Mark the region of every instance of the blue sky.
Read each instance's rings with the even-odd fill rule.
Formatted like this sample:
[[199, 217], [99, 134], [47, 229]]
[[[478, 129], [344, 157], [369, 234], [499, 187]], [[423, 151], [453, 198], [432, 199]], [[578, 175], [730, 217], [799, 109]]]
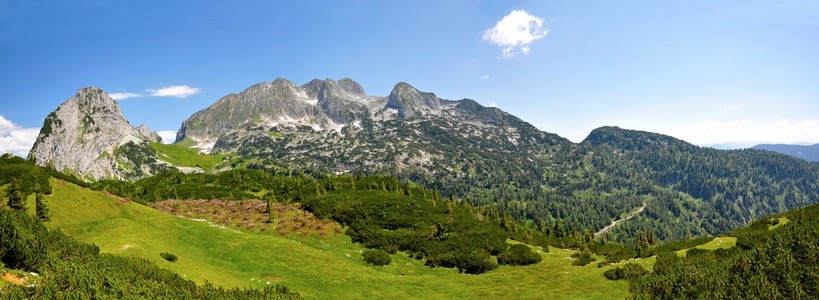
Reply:
[[226, 1], [0, 1], [0, 152], [27, 153], [45, 116], [83, 87], [93, 85], [120, 96], [139, 95], [118, 101], [132, 125], [146, 124], [155, 131], [177, 131], [182, 120], [227, 94], [240, 92], [252, 84], [284, 77], [300, 85], [314, 78], [353, 78], [371, 95], [386, 96], [397, 82], [403, 81], [447, 99], [472, 98], [483, 104], [497, 106], [543, 129], [579, 142], [595, 127], [607, 125], [664, 133], [701, 145], [727, 144], [745, 146], [760, 143], [819, 143], [819, 5], [814, 1]]

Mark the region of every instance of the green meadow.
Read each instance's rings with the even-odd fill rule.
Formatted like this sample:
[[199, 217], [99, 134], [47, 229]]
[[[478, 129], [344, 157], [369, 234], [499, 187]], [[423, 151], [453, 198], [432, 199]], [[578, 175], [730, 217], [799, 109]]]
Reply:
[[[457, 299], [624, 299], [628, 294], [628, 283], [624, 281], [609, 281], [602, 276], [603, 271], [623, 263], [601, 268], [595, 263], [582, 267], [572, 265], [571, 250], [553, 248], [541, 253], [543, 261], [534, 265], [519, 267], [503, 266], [482, 275], [459, 274], [455, 269], [431, 268], [401, 252], [392, 256], [392, 264], [382, 267], [376, 267], [365, 263], [361, 257], [362, 247], [343, 234], [320, 237], [316, 235], [301, 236], [296, 234], [281, 236], [274, 232], [253, 232], [242, 229], [218, 226], [202, 220], [193, 220], [175, 216], [103, 192], [91, 191], [63, 181], [51, 180], [55, 192], [47, 198], [53, 218], [48, 224], [82, 241], [98, 245], [102, 252], [145, 258], [200, 284], [206, 282], [225, 287], [261, 287], [271, 284], [283, 284], [307, 298], [316, 299], [344, 298], [349, 299], [391, 298]], [[171, 263], [159, 256], [162, 251], [178, 255], [178, 261]], [[650, 269], [653, 258], [636, 261]]]
[[737, 239], [736, 237], [724, 236], [726, 237], [718, 237], [704, 244], [696, 246], [692, 248], [688, 248], [676, 251], [677, 255], [682, 257], [686, 256], [688, 251], [693, 248], [707, 250], [728, 249], [733, 247], [736, 245]]
[[224, 154], [210, 155], [199, 154], [198, 149], [193, 147], [192, 142], [186, 139], [185, 143], [173, 144], [150, 143], [151, 147], [157, 152], [157, 157], [161, 159], [177, 166], [188, 167], [198, 167], [204, 170], [211, 170], [223, 162], [227, 158], [235, 157], [235, 155], [228, 155]]

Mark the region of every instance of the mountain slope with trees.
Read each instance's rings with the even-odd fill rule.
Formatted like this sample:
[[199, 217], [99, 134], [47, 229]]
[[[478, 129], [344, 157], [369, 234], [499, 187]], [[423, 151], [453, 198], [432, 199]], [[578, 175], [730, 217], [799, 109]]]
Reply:
[[[635, 209], [646, 206], [643, 213], [608, 230], [606, 239], [630, 243], [639, 232], [652, 231], [661, 240], [683, 239], [694, 236], [718, 235], [762, 216], [819, 202], [816, 188], [819, 166], [774, 153], [751, 150], [724, 151], [698, 147], [670, 137], [651, 133], [605, 127], [594, 130], [584, 142], [576, 144], [556, 135], [542, 131], [512, 115], [493, 107], [484, 107], [472, 100], [446, 100], [403, 83], [398, 83], [387, 97], [370, 96], [353, 80], [315, 80], [300, 86], [284, 79], [255, 84], [241, 93], [228, 95], [184, 121], [172, 148], [130, 143], [118, 150], [94, 155], [97, 160], [116, 161], [122, 178], [134, 180], [176, 169], [188, 172], [217, 172], [222, 170], [251, 168], [278, 172], [293, 170], [314, 178], [335, 174], [384, 175], [431, 190], [437, 190], [445, 198], [453, 196], [483, 209], [494, 209], [524, 223], [528, 228], [556, 237], [585, 235], [587, 231], [596, 232]], [[166, 197], [200, 188], [225, 197], [224, 190], [193, 185], [159, 196], [161, 189], [144, 191], [139, 197]], [[215, 153], [198, 163], [194, 152]], [[48, 164], [38, 155], [31, 155], [40, 165]], [[169, 161], [185, 164], [175, 167]]]
[[[789, 156], [756, 150], [719, 150], [698, 147], [667, 136], [645, 132], [619, 129], [613, 126], [594, 130], [583, 143], [593, 146], [601, 156], [615, 156], [620, 166], [608, 166], [603, 158], [597, 164], [603, 172], [612, 172], [619, 168], [626, 170], [641, 170], [639, 176], [635, 174], [627, 177], [647, 180], [646, 184], [686, 195], [681, 198], [656, 197], [654, 201], [647, 202], [646, 212], [639, 219], [661, 219], [665, 217], [694, 220], [685, 225], [704, 229], [707, 234], [715, 235], [742, 226], [767, 215], [790, 210], [816, 203], [819, 197], [819, 166]], [[659, 224], [642, 224], [638, 222], [625, 222], [620, 230], [656, 228]]]
[[747, 227], [733, 231], [727, 235], [736, 237], [736, 246], [727, 249], [688, 251], [686, 256], [682, 257], [673, 252], [659, 253], [653, 271], [645, 276], [636, 276], [632, 278], [631, 290], [637, 299], [668, 299], [672, 298], [705, 299], [816, 299], [819, 295], [819, 243], [815, 237], [819, 234], [819, 204], [808, 207], [759, 219]]
[[[139, 195], [145, 188], [158, 191], [161, 196], [175, 193], [178, 198], [220, 197], [224, 206], [209, 208], [231, 214], [230, 223], [199, 219], [208, 215], [166, 214], [109, 192], [92, 190], [72, 183], [85, 183], [69, 176], [49, 180], [52, 194], [46, 197], [52, 213], [48, 226], [82, 241], [96, 244], [81, 254], [63, 251], [63, 242], [81, 244], [54, 230], [48, 231], [60, 238], [46, 237], [42, 222], [5, 207], [12, 217], [3, 219], [6, 223], [25, 217], [32, 227], [6, 226], [0, 245], [9, 256], [0, 255], [6, 271], [26, 277], [43, 290], [0, 284], [0, 297], [105, 297], [129, 298], [120, 294], [122, 290], [140, 289], [132, 297], [161, 298], [294, 298], [293, 290], [307, 298], [349, 297], [354, 298], [502, 298], [511, 294], [528, 297], [615, 299], [626, 296], [627, 284], [608, 281], [601, 276], [608, 267], [572, 266], [572, 250], [547, 246], [564, 244], [579, 247], [578, 241], [570, 239], [547, 239], [496, 211], [484, 211], [465, 202], [388, 177], [335, 176], [319, 179], [288, 173], [278, 174], [255, 170], [234, 170], [218, 174], [165, 174], [136, 182], [110, 181], [97, 183], [117, 193], [134, 191], [136, 201], [150, 202], [154, 194]], [[259, 227], [247, 226], [246, 213], [235, 209], [247, 206], [264, 208], [263, 201], [275, 201], [271, 209], [304, 205], [315, 213], [348, 223], [348, 235], [323, 235], [300, 231], [289, 232], [259, 231]], [[18, 263], [17, 254], [26, 248], [46, 256], [45, 263], [63, 266], [58, 269], [32, 267]], [[41, 169], [20, 158], [8, 156], [8, 163], [24, 166], [31, 171]], [[181, 208], [179, 201], [161, 201], [171, 211]], [[150, 285], [130, 269], [154, 280]], [[294, 290], [274, 287], [276, 283], [285, 284]], [[384, 255], [391, 259], [383, 266], [370, 265], [383, 263]], [[459, 273], [450, 266], [466, 273], [483, 273], [478, 276]], [[128, 277], [129, 283], [121, 283], [120, 275]], [[78, 257], [63, 261], [66, 253]], [[45, 174], [62, 174], [43, 169]], [[357, 214], [339, 212], [353, 209]], [[295, 218], [303, 222], [314, 222], [304, 218]], [[245, 197], [265, 199], [247, 201]], [[529, 241], [530, 246], [514, 241]], [[105, 272], [119, 273], [104, 277]], [[545, 292], [543, 285], [554, 288]], [[302, 223], [303, 229], [313, 225]]]

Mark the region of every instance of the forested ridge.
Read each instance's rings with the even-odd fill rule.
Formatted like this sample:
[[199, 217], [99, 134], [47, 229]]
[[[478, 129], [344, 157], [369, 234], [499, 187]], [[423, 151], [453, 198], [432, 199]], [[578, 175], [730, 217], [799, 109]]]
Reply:
[[[634, 218], [619, 224], [606, 233], [608, 240], [631, 243], [638, 232], [652, 231], [662, 242], [700, 236], [714, 236], [745, 225], [758, 218], [819, 202], [819, 165], [776, 153], [754, 150], [720, 150], [698, 147], [677, 139], [659, 134], [608, 127], [596, 129], [579, 145], [556, 139], [517, 146], [504, 143], [494, 146], [487, 140], [472, 146], [458, 134], [421, 122], [417, 131], [431, 134], [427, 138], [439, 144], [409, 144], [410, 151], [422, 151], [434, 145], [452, 154], [445, 165], [434, 163], [415, 167], [393, 168], [388, 165], [365, 167], [348, 173], [392, 177], [403, 183], [438, 191], [445, 198], [453, 196], [483, 209], [492, 208], [548, 235], [548, 229], [561, 226], [570, 234], [596, 231], [645, 204], [645, 210]], [[220, 175], [220, 184], [209, 184], [210, 174], [189, 175], [185, 181], [174, 182], [172, 190], [153, 184], [178, 175], [172, 171], [143, 179], [135, 189], [124, 191], [120, 184], [104, 181], [96, 183], [97, 188], [106, 189], [139, 201], [150, 201], [188, 197], [193, 194], [203, 199], [246, 199], [256, 197], [258, 192], [267, 188], [244, 180], [242, 173], [245, 168], [265, 170], [270, 174], [299, 176], [269, 176], [275, 186], [269, 189], [293, 199], [300, 189], [283, 181], [285, 177], [322, 179], [328, 176], [318, 160], [288, 169], [281, 167], [291, 163], [260, 157], [238, 157], [233, 163], [234, 170]], [[527, 156], [511, 155], [515, 151], [527, 151]], [[486, 151], [496, 147], [505, 151]], [[369, 132], [366, 125], [360, 134]]]
[[[790, 210], [819, 202], [819, 164], [811, 163], [784, 155], [758, 150], [720, 150], [698, 147], [670, 137], [652, 133], [611, 128], [601, 128], [593, 132], [583, 143], [594, 146], [601, 159], [592, 162], [605, 174], [611, 174], [619, 170], [633, 170], [631, 175], [619, 176], [647, 181], [643, 184], [661, 192], [651, 193], [654, 201], [649, 201], [644, 215], [635, 222], [629, 221], [619, 226], [621, 232], [634, 232], [647, 229], [654, 230], [661, 239], [681, 239], [700, 234], [717, 235], [748, 224], [752, 221], [771, 214]], [[616, 156], [619, 165], [608, 163], [604, 156]]]
[[[354, 171], [370, 175], [387, 175], [440, 191], [444, 198], [453, 195], [480, 207], [493, 207], [543, 231], [559, 223], [571, 232], [597, 231], [622, 215], [646, 204], [646, 210], [636, 218], [617, 226], [608, 232], [608, 240], [632, 242], [637, 232], [651, 230], [663, 241], [721, 234], [763, 216], [819, 202], [819, 165], [766, 151], [748, 150], [719, 150], [699, 147], [671, 137], [653, 133], [606, 127], [595, 130], [579, 145], [555, 137], [514, 145], [506, 141], [486, 139], [464, 139], [471, 131], [470, 127], [453, 128], [439, 121], [399, 122], [385, 128], [399, 128], [396, 132], [414, 136], [406, 146], [406, 153], [447, 153], [431, 161], [412, 166], [394, 147], [382, 144], [386, 159], [395, 158], [397, 164], [379, 164], [368, 166], [349, 165]], [[338, 157], [316, 157], [293, 161], [275, 155], [287, 152], [276, 143], [277, 147], [273, 154], [258, 153], [250, 155], [256, 159], [271, 161], [314, 175], [329, 172], [325, 167], [339, 164]], [[318, 149], [346, 156], [327, 139], [299, 149]], [[346, 137], [372, 139], [383, 134], [365, 125], [361, 131]], [[517, 123], [521, 136], [534, 136], [533, 129]]]
[[490, 159], [472, 159], [453, 172], [439, 171], [444, 177], [422, 172], [392, 170], [396, 177], [411, 179], [426, 186], [438, 187], [445, 195], [451, 193], [467, 199], [478, 206], [493, 206], [544, 231], [560, 223], [571, 232], [581, 232], [587, 229], [597, 231], [623, 215], [646, 204], [646, 210], [636, 217], [613, 228], [607, 234], [609, 240], [632, 242], [638, 232], [653, 231], [660, 240], [666, 241], [721, 234], [769, 214], [790, 210], [819, 202], [819, 165], [772, 152], [755, 150], [719, 150], [699, 147], [665, 135], [610, 127], [595, 129], [581, 144], [557, 144], [543, 147], [534, 160], [518, 159], [500, 154]]
[[[606, 272], [606, 278], [631, 280], [634, 296], [647, 298], [756, 296], [794, 298], [813, 298], [817, 281], [815, 268], [819, 248], [810, 239], [818, 233], [819, 205], [772, 217], [762, 216], [765, 212], [809, 204], [815, 165], [762, 151], [722, 151], [698, 148], [658, 135], [625, 131], [636, 136], [620, 136], [616, 128], [614, 133], [602, 133], [569, 151], [579, 159], [576, 172], [559, 177], [564, 184], [541, 187], [542, 195], [566, 193], [556, 213], [560, 218], [537, 218], [525, 201], [508, 202], [531, 210], [526, 216], [507, 212], [508, 206], [481, 205], [475, 198], [459, 198], [398, 177], [354, 175], [331, 176], [309, 171], [235, 169], [214, 174], [187, 174], [171, 171], [133, 182], [107, 180], [89, 183], [9, 155], [0, 158], [0, 181], [7, 184], [2, 212], [3, 238], [0, 243], [0, 259], [6, 267], [45, 274], [33, 289], [16, 286], [7, 287], [4, 297], [46, 297], [63, 295], [118, 296], [128, 293], [157, 298], [280, 298], [298, 297], [283, 286], [258, 290], [227, 290], [209, 285], [199, 286], [143, 260], [100, 253], [96, 246], [79, 243], [57, 231], [45, 229], [41, 221], [13, 209], [11, 199], [51, 192], [48, 177], [56, 177], [98, 190], [103, 190], [145, 204], [171, 199], [212, 199], [240, 201], [250, 199], [297, 204], [321, 218], [338, 221], [353, 240], [369, 248], [363, 258], [374, 265], [389, 264], [390, 254], [400, 250], [432, 267], [452, 267], [462, 272], [479, 274], [498, 268], [498, 264], [525, 265], [539, 262], [541, 257], [527, 246], [506, 243], [511, 239], [548, 249], [547, 245], [575, 249], [574, 265], [596, 264], [604, 266], [627, 259], [658, 255], [652, 272], [630, 262]], [[643, 214], [619, 225], [621, 233], [595, 237], [591, 228], [576, 224], [594, 221], [594, 214], [581, 214], [576, 207], [616, 207], [618, 201], [632, 207], [647, 206]], [[706, 243], [711, 239], [694, 237], [735, 228], [752, 219], [754, 225], [728, 234], [738, 237], [737, 247], [715, 251], [689, 250], [687, 258], [678, 258], [675, 251]], [[742, 179], [774, 185], [767, 191], [761, 183], [734, 193]], [[735, 282], [745, 282], [753, 287], [740, 293], [729, 286]], [[719, 219], [722, 210], [731, 210], [736, 218]], [[780, 207], [772, 207], [765, 197], [772, 195]], [[727, 207], [720, 199], [742, 199]], [[708, 164], [716, 162], [726, 165], [718, 171]], [[122, 268], [140, 273], [120, 272], [110, 272]], [[705, 175], [688, 173], [705, 168]], [[787, 224], [768, 230], [783, 219]], [[679, 240], [671, 243], [661, 243], [665, 239]], [[674, 170], [672, 164], [689, 172]], [[727, 278], [721, 274], [735, 272]]]
[[814, 205], [809, 207], [767, 217], [757, 220], [747, 227], [732, 231], [727, 235], [737, 237], [736, 246], [727, 249], [707, 250], [691, 249], [684, 258], [672, 251], [659, 252], [652, 271], [642, 276], [632, 276], [630, 289], [636, 299], [667, 299], [676, 298], [699, 299], [816, 299], [819, 295], [819, 244], [816, 238], [819, 233], [819, 205]]

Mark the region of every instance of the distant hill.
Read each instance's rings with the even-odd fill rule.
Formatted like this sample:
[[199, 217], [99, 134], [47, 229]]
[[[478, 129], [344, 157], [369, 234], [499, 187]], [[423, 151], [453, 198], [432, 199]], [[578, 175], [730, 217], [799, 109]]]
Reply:
[[807, 161], [814, 162], [819, 162], [819, 144], [809, 145], [799, 145], [777, 144], [761, 144], [753, 147], [755, 149], [771, 151], [780, 153], [792, 156], [803, 159]]

